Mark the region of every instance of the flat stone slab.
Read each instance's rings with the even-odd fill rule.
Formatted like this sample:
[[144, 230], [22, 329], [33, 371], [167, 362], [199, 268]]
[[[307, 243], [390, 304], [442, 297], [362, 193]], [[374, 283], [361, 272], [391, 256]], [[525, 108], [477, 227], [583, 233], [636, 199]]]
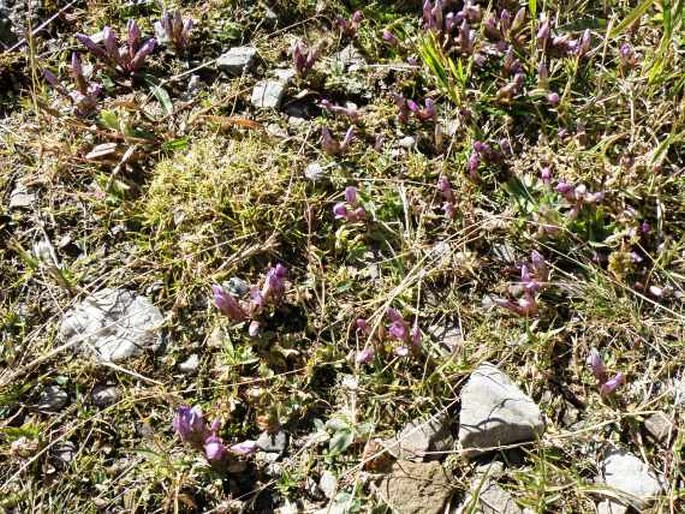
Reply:
[[234, 47], [230, 49], [225, 53], [219, 57], [216, 64], [218, 69], [232, 76], [239, 76], [246, 72], [250, 71], [253, 66], [257, 56], [257, 49], [250, 46], [242, 46], [240, 47]]
[[597, 480], [604, 483], [620, 496], [617, 500], [626, 505], [630, 505], [638, 510], [646, 508], [653, 502], [654, 498], [662, 492], [662, 484], [658, 478], [641, 459], [631, 453], [621, 450], [613, 450], [606, 454], [601, 465], [601, 473]]
[[73, 343], [74, 348], [95, 356], [100, 362], [118, 362], [137, 354], [146, 349], [156, 350], [161, 344], [161, 326], [164, 320], [161, 311], [146, 298], [128, 290], [106, 288], [91, 295], [65, 314], [60, 325], [60, 334], [66, 343]]
[[510, 378], [491, 363], [485, 362], [474, 371], [461, 392], [461, 402], [460, 423], [458, 439], [466, 456], [471, 457], [492, 451], [501, 446], [533, 440], [543, 433], [545, 427], [543, 417], [536, 403], [519, 388]]
[[393, 451], [402, 460], [424, 461], [441, 460], [454, 448], [454, 439], [450, 431], [449, 424], [446, 419], [433, 419], [431, 420], [420, 420], [411, 422], [406, 425], [397, 437], [393, 445]]
[[448, 476], [440, 463], [434, 461], [427, 463], [416, 463], [409, 461], [396, 461], [393, 466], [391, 473], [384, 478], [377, 488], [376, 493], [394, 512], [405, 514], [442, 514], [453, 492]]
[[259, 81], [253, 88], [251, 98], [251, 102], [254, 107], [259, 108], [269, 108], [276, 109], [280, 106], [288, 86], [286, 82], [276, 79]]

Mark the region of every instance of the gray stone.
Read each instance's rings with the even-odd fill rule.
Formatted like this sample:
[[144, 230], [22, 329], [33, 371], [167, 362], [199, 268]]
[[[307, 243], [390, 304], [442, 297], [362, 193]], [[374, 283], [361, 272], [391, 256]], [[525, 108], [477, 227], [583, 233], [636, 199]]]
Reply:
[[480, 514], [522, 514], [522, 511], [510, 494], [496, 483], [491, 481], [480, 482], [476, 481], [473, 486], [475, 492], [468, 494], [461, 507], [456, 513], [478, 512]]
[[408, 150], [416, 146], [416, 140], [414, 137], [410, 136], [406, 136], [397, 141], [397, 146]]
[[257, 447], [268, 453], [276, 453], [283, 455], [286, 450], [288, 442], [288, 435], [282, 430], [276, 433], [263, 432], [257, 440], [256, 443]]
[[195, 374], [199, 366], [199, 356], [196, 354], [191, 354], [186, 360], [178, 364], [178, 369], [181, 373], [188, 374]]
[[304, 176], [308, 179], [314, 181], [321, 179], [325, 175], [325, 171], [322, 165], [316, 162], [308, 164], [304, 171]]
[[94, 355], [101, 362], [118, 362], [137, 354], [148, 347], [156, 351], [161, 345], [161, 326], [164, 320], [160, 310], [146, 298], [128, 290], [107, 288], [93, 294], [65, 314], [60, 325], [60, 334], [64, 340], [75, 348]]
[[229, 75], [236, 76], [242, 75], [244, 73], [250, 71], [254, 64], [257, 56], [257, 52], [256, 48], [248, 46], [244, 46], [240, 47], [234, 47], [229, 50], [218, 58], [217, 63], [217, 68]]
[[71, 441], [67, 441], [61, 444], [56, 445], [53, 451], [53, 454], [56, 459], [62, 463], [67, 464], [73, 460], [76, 455], [77, 451], [76, 447]]
[[271, 79], [258, 82], [254, 87], [252, 92], [251, 101], [252, 105], [257, 108], [268, 108], [275, 109], [279, 108], [288, 86], [286, 82], [279, 80]]
[[333, 56], [334, 60], [338, 62], [341, 67], [345, 70], [351, 71], [355, 71], [365, 64], [365, 60], [360, 51], [355, 48], [352, 44], [350, 44]]
[[377, 496], [395, 512], [406, 514], [441, 514], [445, 511], [445, 507], [452, 495], [452, 489], [449, 478], [440, 463], [434, 461], [427, 463], [416, 463], [409, 461], [398, 461], [393, 464], [391, 473], [384, 477], [376, 489]]
[[37, 407], [39, 410], [54, 411], [59, 411], [68, 403], [68, 396], [67, 392], [57, 385], [50, 385], [44, 389], [40, 396]]
[[98, 407], [102, 408], [113, 404], [119, 401], [120, 395], [117, 387], [110, 385], [96, 385], [93, 390], [92, 395], [93, 403]]
[[651, 437], [657, 442], [661, 444], [666, 444], [670, 438], [671, 433], [673, 429], [673, 423], [669, 417], [663, 412], [656, 412], [645, 419], [644, 424], [645, 428]]
[[601, 466], [601, 473], [597, 480], [611, 488], [611, 495], [619, 496], [616, 500], [623, 504], [631, 506], [639, 510], [647, 507], [662, 490], [662, 485], [657, 477], [640, 458], [628, 452], [621, 450], [612, 450], [606, 454]]
[[36, 195], [33, 193], [29, 193], [27, 188], [22, 183], [18, 183], [14, 189], [10, 194], [9, 203], [9, 209], [22, 208], [27, 208], [32, 206], [36, 199]]
[[334, 497], [337, 489], [338, 481], [335, 475], [327, 470], [322, 473], [318, 486], [323, 493], [326, 498], [331, 499]]
[[237, 277], [232, 277], [222, 285], [229, 293], [239, 298], [244, 296], [248, 293], [250, 289], [250, 285], [245, 281]]
[[544, 423], [541, 412], [535, 402], [493, 364], [485, 362], [474, 371], [461, 392], [461, 405], [459, 435], [459, 441], [466, 456], [472, 457], [495, 449], [499, 446], [533, 440], [544, 432]]
[[620, 504], [609, 499], [607, 499], [597, 504], [597, 514], [626, 514], [628, 508]]
[[454, 449], [454, 439], [450, 431], [449, 424], [445, 418], [426, 421], [414, 421], [407, 424], [397, 437], [397, 441], [395, 445], [395, 452], [399, 459], [419, 461], [441, 460], [447, 454], [439, 452], [448, 452]]

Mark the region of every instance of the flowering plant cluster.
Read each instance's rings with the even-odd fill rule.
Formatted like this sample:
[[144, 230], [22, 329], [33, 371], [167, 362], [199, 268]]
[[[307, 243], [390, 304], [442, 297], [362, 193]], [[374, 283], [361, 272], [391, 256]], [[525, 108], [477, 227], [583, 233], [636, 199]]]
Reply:
[[390, 323], [386, 326], [380, 325], [375, 333], [366, 319], [360, 318], [356, 320], [356, 329], [358, 333], [370, 339], [365, 348], [358, 352], [356, 356], [355, 361], [360, 364], [365, 364], [371, 362], [376, 354], [376, 348], [384, 343], [389, 343], [396, 356], [403, 357], [408, 356], [410, 352], [418, 352], [421, 342], [421, 332], [416, 318], [411, 326], [397, 309], [389, 308], [386, 313], [387, 318]]
[[95, 56], [101, 59], [109, 66], [124, 74], [133, 74], [142, 68], [147, 58], [155, 49], [157, 41], [154, 37], [143, 41], [141, 32], [135, 20], [129, 20], [127, 24], [126, 41], [121, 44], [116, 33], [108, 26], [104, 27], [103, 31], [102, 44], [97, 44], [93, 38], [82, 33], [76, 34], [77, 40], [89, 51]]
[[587, 363], [598, 383], [601, 396], [605, 397], [611, 394], [621, 385], [625, 383], [625, 377], [622, 372], [618, 372], [611, 378], [609, 378], [604, 362], [599, 352], [594, 347], [590, 352], [587, 359]]
[[332, 156], [338, 155], [344, 153], [349, 147], [351, 143], [355, 138], [354, 129], [352, 126], [349, 127], [341, 141], [334, 138], [329, 128], [324, 126], [321, 130], [322, 142], [322, 148], [325, 153]]
[[350, 223], [358, 222], [364, 219], [366, 215], [365, 209], [360, 205], [357, 188], [353, 186], [346, 187], [344, 192], [345, 202], [336, 203], [332, 210], [336, 219], [340, 219]]
[[52, 72], [46, 69], [43, 73], [46, 81], [58, 92], [70, 100], [74, 108], [74, 113], [78, 116], [86, 116], [97, 109], [97, 105], [103, 91], [102, 86], [98, 83], [89, 81], [85, 76], [82, 64], [79, 56], [76, 52], [72, 53], [70, 74], [73, 80], [74, 88], [70, 90], [63, 86]]
[[240, 299], [235, 296], [224, 287], [216, 284], [212, 286], [214, 302], [220, 312], [235, 322], [250, 321], [248, 332], [251, 337], [257, 337], [261, 331], [261, 323], [257, 318], [264, 313], [269, 306], [274, 307], [281, 303], [285, 294], [287, 269], [280, 263], [268, 270], [261, 288], [255, 286], [249, 287], [248, 298]]
[[587, 185], [581, 184], [574, 186], [564, 181], [559, 181], [556, 185], [554, 189], [558, 193], [564, 198], [570, 207], [568, 215], [571, 219], [576, 218], [584, 205], [592, 205], [600, 203], [604, 197], [604, 192], [588, 192]]
[[447, 218], [452, 219], [455, 215], [455, 200], [453, 191], [450, 183], [448, 179], [443, 174], [438, 181], [438, 188], [445, 201], [442, 206], [442, 208]]
[[187, 47], [190, 39], [190, 35], [194, 22], [191, 18], [183, 19], [181, 12], [178, 10], [171, 12], [165, 10], [162, 15], [161, 19], [154, 24], [155, 33], [157, 38], [160, 43], [171, 43], [177, 52], [183, 52]]
[[310, 72], [316, 63], [318, 56], [317, 49], [308, 47], [303, 41], [299, 40], [294, 43], [291, 50], [294, 68], [298, 76], [303, 76]]
[[538, 251], [533, 251], [529, 262], [521, 266], [520, 273], [521, 296], [515, 301], [507, 299], [498, 298], [494, 300], [495, 304], [523, 317], [527, 317], [534, 314], [538, 311], [538, 306], [536, 296], [538, 291], [540, 291], [549, 279], [549, 269], [542, 255]]
[[422, 106], [413, 100], [405, 98], [402, 94], [395, 94], [394, 97], [398, 110], [398, 121], [404, 124], [408, 123], [411, 117], [413, 117], [420, 122], [432, 121], [437, 118], [437, 113], [434, 101], [430, 98], [427, 98]]
[[355, 11], [348, 20], [340, 16], [337, 18], [336, 23], [340, 29], [343, 35], [351, 38], [355, 37], [362, 22], [364, 18], [363, 12], [359, 11]]
[[172, 421], [172, 427], [181, 439], [195, 449], [201, 451], [208, 462], [215, 470], [224, 471], [232, 459], [241, 456], [246, 456], [256, 451], [257, 447], [254, 441], [249, 440], [230, 446], [226, 446], [223, 440], [217, 434], [220, 428], [220, 424], [217, 419], [209, 425], [205, 420], [202, 412], [199, 407], [180, 406], [177, 411]]

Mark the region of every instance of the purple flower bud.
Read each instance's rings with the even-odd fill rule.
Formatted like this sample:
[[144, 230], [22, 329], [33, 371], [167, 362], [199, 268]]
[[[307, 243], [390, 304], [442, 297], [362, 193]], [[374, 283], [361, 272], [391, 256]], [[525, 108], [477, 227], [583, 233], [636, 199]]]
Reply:
[[477, 175], [478, 168], [480, 163], [480, 159], [477, 152], [473, 151], [470, 155], [468, 159], [468, 167], [469, 175], [474, 179]]
[[391, 322], [400, 321], [404, 321], [404, 319], [400, 312], [397, 309], [393, 308], [389, 308], [386, 313]]
[[88, 36], [78, 32], [75, 36], [78, 41], [88, 50], [95, 55], [104, 59], [106, 56], [105, 52]]
[[172, 421], [172, 426], [176, 432], [183, 441], [188, 442], [196, 446], [201, 446], [207, 434], [207, 428], [201, 410], [197, 407], [182, 406], [177, 409], [175, 416]]
[[337, 155], [340, 151], [340, 145], [333, 137], [329, 128], [324, 126], [321, 130], [322, 140], [322, 147], [325, 152], [330, 155]]
[[214, 301], [216, 306], [222, 314], [237, 322], [242, 321], [248, 316], [235, 298], [220, 285], [212, 285], [212, 289], [214, 297]]
[[359, 202], [358, 197], [358, 191], [356, 187], [352, 186], [347, 186], [344, 191], [344, 196], [347, 203], [354, 207], [358, 205]]
[[608, 380], [601, 385], [600, 389], [600, 393], [603, 397], [607, 396], [611, 394], [621, 385], [625, 382], [625, 378], [622, 372], [618, 372], [614, 377]]
[[501, 31], [497, 28], [497, 21], [496, 16], [492, 15], [484, 20], [483, 25], [484, 31], [487, 38], [492, 41], [496, 42], [502, 39], [502, 35]]
[[340, 145], [340, 150], [343, 151], [347, 148], [348, 148], [351, 142], [355, 139], [354, 128], [355, 127], [350, 126], [346, 132], [346, 133]]
[[544, 166], [540, 172], [540, 177], [543, 182], [547, 184], [551, 181], [552, 173], [551, 175], [551, 170], [549, 166]]
[[157, 42], [155, 38], [151, 38], [144, 43], [137, 52], [134, 57], [131, 61], [128, 67], [128, 71], [134, 72], [141, 68], [147, 56], [151, 54], [154, 50]]
[[53, 87], [57, 88], [59, 84], [59, 82], [55, 74], [49, 70], [48, 69], [44, 69], [43, 71], [43, 75], [46, 81], [49, 84]]
[[551, 25], [549, 20], [545, 19], [540, 26], [536, 35], [537, 45], [541, 48], [545, 46], [550, 38], [551, 32]]
[[445, 215], [448, 219], [452, 219], [454, 218], [456, 214], [456, 210], [455, 206], [453, 202], [448, 201], [443, 203], [442, 208], [445, 214]]
[[559, 104], [561, 99], [560, 98], [559, 94], [555, 92], [549, 92], [546, 97], [547, 102], [550, 106], [554, 107], [558, 105]]
[[141, 36], [141, 32], [135, 20], [129, 20], [127, 24], [127, 41], [129, 52], [132, 58], [134, 56], [137, 49], [138, 43]]
[[227, 450], [221, 438], [213, 434], [205, 439], [203, 446], [206, 459], [212, 466], [219, 467], [223, 465], [228, 455]]
[[510, 143], [506, 138], [502, 138], [499, 142], [499, 147], [502, 153], [507, 154], [509, 154], [513, 153], [512, 147]]
[[406, 104], [409, 110], [415, 113], [416, 111], [417, 113], [420, 109], [419, 105], [414, 101], [410, 99], [409, 98], [406, 102]]
[[511, 30], [515, 32], [522, 26], [525, 21], [526, 13], [527, 9], [525, 7], [521, 7], [517, 12], [512, 22], [511, 26]]
[[280, 301], [285, 291], [285, 279], [287, 276], [287, 270], [282, 264], [277, 264], [277, 266], [269, 269], [267, 273], [261, 293], [265, 301], [269, 301], [276, 303]]
[[604, 363], [602, 358], [599, 352], [594, 348], [590, 352], [587, 359], [587, 363], [596, 379], [600, 384], [604, 384], [607, 380], [607, 375]]
[[405, 320], [395, 320], [389, 325], [388, 329], [390, 337], [399, 341], [408, 341], [409, 337], [409, 333]]
[[651, 226], [647, 221], [643, 221], [640, 226], [640, 230], [642, 234], [648, 234], [651, 230]]
[[568, 183], [564, 181], [559, 181], [555, 187], [555, 191], [563, 195], [564, 196], [566, 196], [574, 190], [573, 186]]
[[420, 347], [421, 341], [421, 332], [416, 319], [410, 332], [410, 336], [411, 342], [414, 348], [417, 349]]
[[372, 346], [368, 346], [362, 350], [357, 352], [355, 359], [356, 364], [366, 364], [372, 361], [375, 355], [375, 352]]
[[229, 447], [230, 452], [238, 455], [245, 456], [249, 455], [256, 452], [258, 448], [256, 441], [251, 440], [247, 440], [242, 442], [235, 444]]
[[384, 29], [382, 34], [382, 38], [384, 42], [392, 46], [396, 46], [399, 42], [398, 38], [390, 31], [386, 29]]
[[452, 188], [450, 183], [446, 176], [442, 175], [438, 181], [438, 188], [440, 192], [444, 198], [447, 202], [453, 202], [454, 198]]
[[474, 32], [470, 28], [466, 20], [464, 19], [460, 27], [458, 36], [457, 40], [457, 44], [459, 51], [463, 54], [472, 54], [473, 52]]
[[586, 29], [578, 42], [578, 46], [577, 51], [579, 56], [582, 57], [586, 55], [590, 51], [591, 47], [591, 34], [589, 29]]
[[347, 219], [349, 212], [347, 207], [345, 203], [341, 202], [334, 204], [333, 211], [336, 219]]
[[507, 33], [511, 26], [511, 13], [507, 9], [503, 9], [500, 14], [500, 29], [503, 33]]
[[627, 43], [623, 43], [619, 49], [619, 56], [621, 67], [624, 68], [629, 69], [633, 67], [637, 64], [637, 60], [633, 49], [631, 45]]
[[107, 52], [109, 58], [117, 63], [120, 59], [119, 54], [118, 39], [116, 34], [109, 26], [105, 26], [103, 30], [103, 43]]

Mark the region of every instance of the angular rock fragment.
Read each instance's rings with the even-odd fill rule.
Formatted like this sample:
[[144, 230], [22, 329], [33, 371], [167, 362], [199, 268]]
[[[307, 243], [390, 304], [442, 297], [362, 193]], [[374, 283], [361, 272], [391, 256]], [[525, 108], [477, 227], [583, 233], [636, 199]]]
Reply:
[[219, 57], [216, 64], [218, 69], [232, 76], [239, 76], [246, 72], [250, 71], [253, 66], [257, 56], [257, 49], [249, 46], [242, 46], [240, 47], [234, 47]]
[[376, 489], [376, 495], [395, 512], [406, 514], [442, 514], [445, 510], [445, 506], [452, 495], [452, 489], [448, 476], [439, 462], [417, 463], [406, 461], [398, 461], [393, 465], [391, 473], [384, 478]]
[[500, 446], [533, 440], [544, 432], [544, 421], [541, 413], [535, 402], [529, 397], [501, 371], [495, 365], [485, 362], [475, 370], [462, 390], [459, 434], [458, 438], [466, 456], [472, 457], [496, 449]]
[[648, 507], [662, 491], [662, 485], [659, 479], [640, 458], [626, 451], [616, 449], [607, 453], [601, 465], [601, 470], [598, 481], [607, 485], [611, 490], [612, 496], [617, 495], [616, 500], [625, 505], [629, 505], [638, 510]]

